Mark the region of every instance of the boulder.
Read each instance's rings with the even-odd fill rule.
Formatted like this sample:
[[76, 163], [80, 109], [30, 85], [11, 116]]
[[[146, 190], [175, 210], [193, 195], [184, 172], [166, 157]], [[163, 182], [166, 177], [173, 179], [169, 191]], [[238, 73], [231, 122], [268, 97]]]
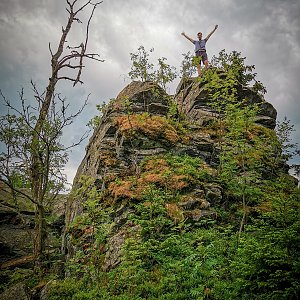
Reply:
[[11, 286], [7, 289], [1, 294], [0, 295], [0, 300], [30, 300], [31, 298], [30, 293], [27, 287], [22, 283], [18, 283], [16, 284]]

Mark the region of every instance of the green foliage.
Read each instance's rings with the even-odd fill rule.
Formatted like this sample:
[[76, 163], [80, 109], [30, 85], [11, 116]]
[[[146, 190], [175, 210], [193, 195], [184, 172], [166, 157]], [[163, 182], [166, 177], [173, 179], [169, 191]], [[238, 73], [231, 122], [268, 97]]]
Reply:
[[291, 134], [295, 131], [294, 126], [289, 120], [285, 117], [283, 121], [282, 122], [278, 122], [276, 128], [276, 132], [278, 140], [277, 150], [279, 151], [278, 156], [285, 158], [286, 161], [293, 158], [297, 155], [299, 155], [300, 151], [297, 143], [292, 142]]
[[[131, 71], [129, 72], [129, 76], [132, 80], [139, 79], [143, 82], [151, 80], [153, 80], [154, 76], [154, 72], [152, 71], [154, 66], [152, 63], [149, 63], [149, 53], [147, 53], [144, 47], [145, 46], [140, 46], [137, 53], [130, 53], [130, 58], [132, 62]], [[153, 47], [151, 50], [150, 48], [150, 53], [154, 51]]]
[[[22, 105], [20, 109], [13, 107], [7, 99], [2, 95], [4, 105], [8, 107], [8, 114], [0, 116], [0, 139], [1, 149], [0, 158], [1, 180], [17, 192], [16, 190], [27, 189], [27, 200], [34, 202], [41, 202], [45, 203], [60, 191], [66, 190], [66, 176], [61, 172], [68, 160], [68, 152], [65, 148], [71, 148], [75, 146], [66, 147], [61, 143], [62, 134], [64, 128], [73, 123], [74, 119], [79, 115], [84, 106], [76, 113], [72, 115], [68, 115], [68, 105], [59, 96], [51, 106], [42, 124], [38, 139], [34, 139], [40, 106], [40, 97], [36, 105], [28, 105], [23, 97], [23, 91], [20, 94]], [[38, 153], [39, 165], [39, 173], [42, 181], [41, 183], [42, 191], [39, 196], [45, 200], [37, 199], [33, 199], [33, 195], [29, 192], [35, 184], [33, 177], [33, 168], [30, 164], [34, 153]]]
[[166, 60], [168, 60], [164, 57], [158, 59], [158, 68], [155, 74], [155, 80], [165, 91], [167, 87], [167, 84], [173, 81], [177, 76], [175, 67], [173, 67], [166, 63]]
[[234, 51], [229, 54], [225, 52], [224, 48], [221, 52], [220, 50], [218, 57], [214, 56], [211, 61], [211, 65], [222, 70], [227, 74], [231, 73], [238, 82], [244, 86], [248, 86], [253, 83], [253, 89], [257, 92], [264, 94], [267, 92], [265, 88], [260, 81], [256, 80], [257, 74], [253, 72], [256, 66], [252, 65], [245, 65], [245, 57], [242, 57], [240, 52]]
[[173, 119], [175, 119], [178, 113], [178, 107], [177, 102], [173, 100], [169, 100], [169, 107], [168, 114], [168, 118], [172, 120]]
[[237, 101], [236, 78], [231, 70], [224, 74], [217, 71], [217, 69], [208, 69], [203, 75], [200, 79], [203, 83], [207, 82], [208, 83], [205, 87], [206, 91], [208, 92], [208, 96], [210, 101], [210, 105], [219, 113], [225, 110], [224, 107], [229, 103], [236, 103]]
[[198, 180], [208, 181], [212, 180], [212, 176], [211, 169], [205, 167], [205, 163], [204, 162], [201, 158], [197, 157], [192, 157], [188, 155], [181, 156], [175, 155], [166, 155], [165, 158], [168, 163], [172, 166], [173, 170], [174, 173], [180, 175], [187, 175]]
[[185, 54], [182, 54], [183, 58], [182, 62], [181, 63], [180, 74], [182, 79], [186, 79], [192, 77], [196, 70], [196, 65], [194, 61], [194, 56], [189, 52]]
[[140, 262], [138, 265], [138, 269], [134, 269], [136, 276], [132, 277], [129, 282], [122, 278], [122, 268], [118, 269], [118, 279], [122, 282], [122, 286], [129, 292], [131, 287], [134, 292], [133, 296], [150, 299], [203, 299], [212, 293], [213, 288], [216, 283], [216, 274], [222, 271], [222, 259], [223, 253], [228, 245], [225, 238], [223, 239], [215, 230], [197, 230], [192, 232], [172, 233], [160, 235], [160, 238], [143, 238], [139, 241], [130, 240], [127, 245], [128, 257], [125, 265], [127, 268], [136, 265], [136, 261]]
[[20, 268], [16, 268], [15, 271], [2, 269], [1, 271], [0, 278], [0, 293], [1, 293], [11, 286], [21, 282], [24, 283], [31, 288], [35, 286], [38, 282], [38, 278], [33, 272], [33, 270], [29, 269]]
[[[106, 299], [204, 299], [215, 293], [220, 295], [217, 299], [223, 299], [223, 292], [219, 291], [214, 292], [214, 287], [220, 285], [217, 277], [226, 277], [225, 266], [229, 264], [224, 257], [224, 253], [229, 252], [232, 246], [226, 236], [215, 230], [196, 229], [192, 230], [190, 224], [176, 225], [168, 218], [165, 203], [172, 201], [172, 194], [152, 187], [146, 191], [143, 197], [144, 201], [135, 205], [135, 212], [128, 220], [140, 228], [135, 235], [127, 239], [123, 249], [124, 255], [121, 265], [107, 274], [102, 274], [99, 282], [102, 287], [105, 281], [105, 290], [109, 292]], [[175, 160], [175, 161], [181, 165], [182, 161]]]
[[[277, 181], [269, 182], [266, 195], [269, 199], [272, 209], [264, 213], [250, 225], [246, 226], [246, 230], [241, 239], [236, 258], [232, 263], [233, 273], [238, 283], [238, 287], [243, 295], [243, 299], [285, 299], [298, 299], [300, 289], [300, 285], [298, 280], [300, 273], [300, 262], [299, 258], [300, 248], [300, 238], [299, 205], [300, 195], [298, 189], [292, 188], [292, 184], [288, 178], [282, 177]], [[290, 193], [288, 197], [286, 193], [288, 189]]]
[[247, 212], [247, 206], [251, 204], [256, 203], [262, 194], [261, 189], [256, 185], [261, 181], [262, 177], [260, 170], [263, 164], [263, 156], [265, 149], [265, 141], [259, 137], [255, 138], [253, 132], [255, 125], [254, 121], [258, 111], [258, 107], [254, 105], [248, 105], [243, 107], [242, 104], [228, 104], [225, 116], [226, 131], [223, 150], [220, 154], [220, 158], [219, 175], [221, 180], [226, 186], [229, 195], [233, 198], [241, 200], [242, 204], [242, 216], [239, 231], [240, 235], [246, 222]]
[[89, 176], [83, 175], [79, 180], [79, 185], [80, 185], [74, 192], [74, 197], [79, 197], [83, 200], [83, 205], [87, 211], [94, 211], [97, 206], [99, 203], [101, 196], [94, 183], [95, 183], [95, 179]]
[[[176, 225], [169, 219], [164, 205], [172, 200], [173, 195], [153, 187], [145, 192], [142, 202], [135, 204], [135, 211], [128, 220], [132, 230], [123, 247], [123, 258], [121, 264], [114, 269], [107, 272], [99, 270], [95, 272], [91, 270], [98, 265], [92, 265], [86, 261], [86, 255], [82, 254], [76, 264], [77, 268], [84, 268], [79, 272], [81, 276], [75, 280], [70, 278], [56, 284], [51, 291], [51, 299], [89, 299], [239, 299], [296, 299], [299, 292], [299, 285], [297, 279], [299, 275], [299, 254], [300, 249], [299, 232], [300, 228], [299, 217], [299, 191], [291, 189], [291, 185], [288, 179], [283, 177], [273, 185], [266, 184], [263, 197], [268, 196], [272, 201], [272, 209], [262, 213], [258, 216], [252, 215], [250, 223], [242, 234], [238, 246], [234, 227], [223, 225], [212, 225], [208, 227], [184, 222]], [[289, 190], [291, 195], [284, 205], [282, 196]]]
[[[101, 104], [96, 105], [96, 109], [99, 111], [99, 115], [94, 116], [88, 123], [87, 126], [88, 126], [93, 129], [97, 128], [99, 125], [101, 121], [102, 116], [105, 114], [108, 106], [107, 103], [104, 102]], [[116, 99], [110, 99], [109, 102], [110, 103]]]
[[[176, 68], [167, 64], [167, 58], [163, 57], [158, 59], [157, 67], [154, 71], [154, 64], [149, 62], [149, 53], [145, 50], [144, 46], [140, 46], [137, 53], [130, 53], [132, 63], [131, 70], [129, 74], [130, 79], [135, 80], [137, 79], [143, 82], [148, 81], [153, 81], [158, 84], [166, 91], [168, 82], [170, 83], [176, 79], [177, 75]], [[154, 48], [150, 49], [150, 53], [154, 52]]]

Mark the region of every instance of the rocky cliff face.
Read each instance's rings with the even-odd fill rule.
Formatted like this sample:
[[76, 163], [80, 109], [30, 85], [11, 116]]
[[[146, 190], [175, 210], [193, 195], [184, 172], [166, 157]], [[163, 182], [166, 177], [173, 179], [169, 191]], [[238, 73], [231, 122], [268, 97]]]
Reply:
[[[222, 186], [212, 180], [204, 180], [200, 183], [190, 185], [189, 179], [181, 175], [171, 176], [167, 175], [161, 176], [162, 173], [167, 174], [171, 173], [173, 167], [164, 160], [159, 158], [161, 153], [202, 159], [201, 166], [208, 176], [213, 176], [218, 162], [219, 145], [217, 136], [210, 126], [212, 122], [219, 116], [211, 107], [207, 99], [207, 92], [204, 84], [193, 78], [180, 82], [173, 100], [178, 104], [179, 114], [186, 116], [185, 128], [180, 127], [176, 121], [170, 122], [168, 118], [170, 98], [163, 89], [151, 82], [131, 82], [107, 108], [86, 149], [86, 154], [77, 172], [74, 182], [74, 190], [84, 185], [80, 179], [84, 175], [91, 179], [98, 191], [103, 191], [102, 206], [111, 208], [109, 217], [111, 225], [108, 230], [106, 242], [101, 245], [105, 258], [103, 262], [103, 270], [114, 268], [120, 261], [120, 250], [126, 238], [139, 230], [139, 226], [128, 223], [128, 216], [135, 211], [129, 200], [139, 201], [139, 189], [147, 188], [150, 184], [156, 184], [180, 191], [182, 196], [177, 203], [168, 203], [164, 206], [175, 223], [184, 218], [192, 222], [208, 216], [215, 217], [214, 204], [222, 202], [223, 196]], [[249, 88], [238, 86], [238, 99], [245, 99], [247, 103], [257, 103], [260, 107], [260, 112], [255, 119], [257, 123], [273, 130], [276, 122], [276, 110], [259, 95]], [[95, 228], [91, 225], [66, 231], [65, 248], [70, 255], [90, 239]], [[85, 196], [73, 195], [69, 200], [67, 205], [66, 220], [67, 225], [75, 222], [77, 217], [85, 214]], [[155, 158], [151, 163], [141, 164], [147, 158]], [[71, 239], [75, 236], [80, 242], [75, 245]], [[133, 175], [136, 179], [134, 184], [129, 180]], [[114, 183], [118, 179], [118, 184]]]
[[[207, 84], [196, 80], [192, 78], [188, 79], [182, 80], [177, 88], [175, 98], [180, 108], [186, 115], [188, 121], [194, 123], [201, 125], [205, 125], [208, 121], [217, 116], [211, 108], [208, 95], [206, 88]], [[277, 112], [272, 105], [264, 100], [262, 96], [249, 87], [238, 85], [236, 88], [239, 101], [245, 100], [249, 104], [258, 104], [260, 108], [260, 111], [256, 118], [256, 122], [271, 129], [274, 129], [276, 125]]]

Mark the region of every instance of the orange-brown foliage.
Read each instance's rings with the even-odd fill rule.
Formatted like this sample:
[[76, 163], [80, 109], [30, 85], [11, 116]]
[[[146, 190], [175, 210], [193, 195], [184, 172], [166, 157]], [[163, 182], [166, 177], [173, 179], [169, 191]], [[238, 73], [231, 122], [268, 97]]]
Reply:
[[121, 198], [123, 197], [135, 199], [141, 199], [144, 192], [153, 185], [160, 187], [165, 188], [172, 191], [179, 191], [188, 186], [192, 180], [189, 175], [185, 174], [178, 174], [178, 170], [174, 170], [165, 159], [161, 158], [154, 158], [147, 161], [142, 165], [141, 170], [140, 177], [134, 180], [130, 177], [126, 180], [123, 180], [118, 183], [114, 182], [110, 183], [108, 189], [111, 194], [116, 198], [120, 197]]
[[105, 151], [107, 152], [102, 152], [99, 157], [100, 159], [101, 164], [107, 166], [115, 166], [117, 163], [117, 159], [115, 158], [113, 153], [109, 151]]
[[165, 138], [168, 142], [174, 143], [178, 142], [180, 139], [176, 129], [169, 122], [167, 118], [160, 116], [151, 116], [147, 114], [133, 114], [131, 115], [127, 115], [119, 116], [115, 119], [115, 123], [123, 134], [128, 136], [135, 132], [139, 131], [150, 137], [154, 139], [161, 137]]
[[161, 171], [168, 168], [168, 164], [166, 160], [161, 158], [157, 158], [159, 159], [152, 159], [147, 161], [143, 167], [143, 170], [147, 171], [152, 170], [152, 171], [155, 170]]
[[188, 186], [189, 179], [188, 175], [180, 174], [176, 174], [174, 170], [171, 169], [166, 160], [161, 158], [157, 159], [152, 159], [147, 161], [143, 167], [143, 171], [144, 171], [138, 181], [139, 184], [145, 186], [149, 184], [154, 183], [167, 188], [171, 190], [180, 190]]
[[122, 197], [133, 198], [134, 196], [134, 194], [132, 190], [131, 191], [132, 186], [132, 182], [123, 180], [119, 183], [114, 182], [110, 183], [109, 188], [108, 188], [111, 193], [115, 198]]
[[146, 184], [157, 183], [164, 184], [165, 180], [165, 177], [164, 179], [163, 174], [151, 173], [147, 173], [149, 174], [145, 174], [137, 181], [142, 184]]
[[168, 188], [172, 190], [179, 190], [183, 189], [183, 188], [188, 186], [188, 176], [186, 175], [180, 175], [172, 174], [170, 177], [168, 182], [167, 183]]
[[184, 220], [184, 218], [183, 211], [179, 208], [177, 204], [173, 203], [166, 203], [165, 206], [167, 213], [170, 218], [174, 220], [175, 224], [177, 224], [179, 222]]

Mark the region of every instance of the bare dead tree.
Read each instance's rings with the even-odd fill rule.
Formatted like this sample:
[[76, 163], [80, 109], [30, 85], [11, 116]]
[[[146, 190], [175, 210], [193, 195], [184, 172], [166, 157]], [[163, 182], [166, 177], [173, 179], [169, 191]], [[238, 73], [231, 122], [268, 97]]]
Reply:
[[38, 117], [39, 108], [42, 104], [40, 99], [36, 97], [36, 105], [27, 105], [22, 92], [20, 94], [22, 105], [21, 109], [16, 109], [2, 94], [2, 99], [7, 108], [8, 112], [6, 115], [0, 117], [0, 142], [6, 145], [6, 151], [3, 150], [0, 155], [0, 182], [4, 183], [6, 189], [2, 190], [10, 192], [14, 200], [16, 210], [21, 202], [26, 201], [30, 201], [34, 206], [36, 213], [36, 225], [34, 237], [34, 248], [35, 252], [40, 238], [45, 251], [47, 233], [45, 219], [43, 217], [43, 228], [40, 227], [40, 218], [45, 216], [45, 215], [58, 195], [65, 189], [66, 182], [66, 177], [63, 171], [65, 165], [68, 159], [68, 151], [82, 142], [87, 136], [87, 131], [77, 142], [64, 146], [61, 141], [62, 135], [67, 126], [71, 125], [87, 104], [87, 98], [77, 112], [73, 113], [69, 112], [70, 106], [65, 99], [56, 94], [50, 108], [39, 135], [39, 139], [34, 146], [37, 153], [39, 153], [40, 173], [40, 178], [44, 180], [40, 185], [41, 189], [39, 192], [42, 198], [36, 199], [34, 196], [32, 186], [32, 139], [35, 134], [34, 128]]
[[[67, 80], [72, 81], [74, 87], [78, 82], [83, 83], [80, 78], [81, 78], [82, 70], [84, 66], [83, 63], [84, 58], [90, 59], [102, 62], [104, 61], [99, 58], [99, 54], [92, 53], [88, 53], [87, 50], [89, 35], [89, 28], [92, 17], [97, 6], [104, 1], [101, 1], [94, 4], [89, 0], [78, 8], [74, 8], [78, 1], [79, 0], [74, 0], [72, 1], [66, 0], [68, 6], [66, 9], [69, 15], [67, 23], [65, 27], [62, 27], [62, 34], [56, 51], [54, 54], [49, 43], [49, 48], [51, 55], [51, 63], [52, 71], [46, 91], [46, 93], [40, 112], [40, 116], [36, 125], [35, 129], [37, 133], [41, 130], [42, 125], [47, 113], [54, 94], [55, 86], [59, 80]], [[78, 16], [88, 5], [92, 6], [92, 10], [86, 26], [86, 33], [85, 42], [81, 42], [79, 46], [72, 47], [66, 44], [68, 35], [74, 22], [82, 23]], [[65, 69], [70, 69], [77, 70], [77, 74], [73, 77], [60, 75], [60, 72]]]
[[[90, 24], [96, 8], [102, 1], [94, 3], [90, 0], [81, 1], [77, 0], [66, 0], [68, 17], [66, 26], [62, 28], [62, 33], [56, 51], [52, 50], [49, 42], [49, 48], [51, 55], [51, 73], [45, 92], [40, 93], [32, 81], [32, 86], [37, 105], [33, 107], [25, 104], [22, 90], [20, 94], [22, 105], [22, 110], [18, 110], [7, 101], [1, 92], [2, 97], [9, 112], [6, 118], [1, 119], [1, 125], [4, 129], [9, 119], [10, 132], [20, 133], [23, 145], [13, 140], [7, 140], [7, 136], [2, 136], [2, 142], [11, 143], [9, 147], [10, 154], [1, 156], [1, 164], [8, 167], [1, 170], [0, 181], [32, 202], [36, 209], [36, 222], [34, 248], [35, 265], [39, 266], [43, 260], [45, 248], [46, 227], [45, 218], [45, 200], [49, 195], [49, 190], [54, 198], [58, 193], [63, 181], [63, 176], [60, 172], [62, 166], [66, 162], [65, 151], [79, 144], [81, 140], [67, 148], [62, 146], [59, 141], [63, 128], [71, 124], [81, 111], [85, 105], [75, 114], [66, 114], [69, 104], [55, 92], [56, 84], [61, 80], [73, 81], [73, 86], [82, 82], [81, 77], [85, 59], [91, 59], [99, 62], [103, 62], [98, 53], [89, 53], [88, 48]], [[82, 13], [90, 9], [88, 20], [85, 25], [85, 39], [76, 46], [67, 45], [67, 39], [74, 22], [82, 23], [80, 17]], [[26, 171], [26, 180], [30, 186], [30, 193], [17, 188], [10, 180], [11, 176], [20, 173], [22, 169]], [[61, 182], [56, 186], [53, 191], [53, 182]], [[57, 110], [57, 100], [61, 107]], [[12, 119], [10, 115], [13, 110], [14, 114]], [[11, 162], [4, 164], [5, 159]]]

